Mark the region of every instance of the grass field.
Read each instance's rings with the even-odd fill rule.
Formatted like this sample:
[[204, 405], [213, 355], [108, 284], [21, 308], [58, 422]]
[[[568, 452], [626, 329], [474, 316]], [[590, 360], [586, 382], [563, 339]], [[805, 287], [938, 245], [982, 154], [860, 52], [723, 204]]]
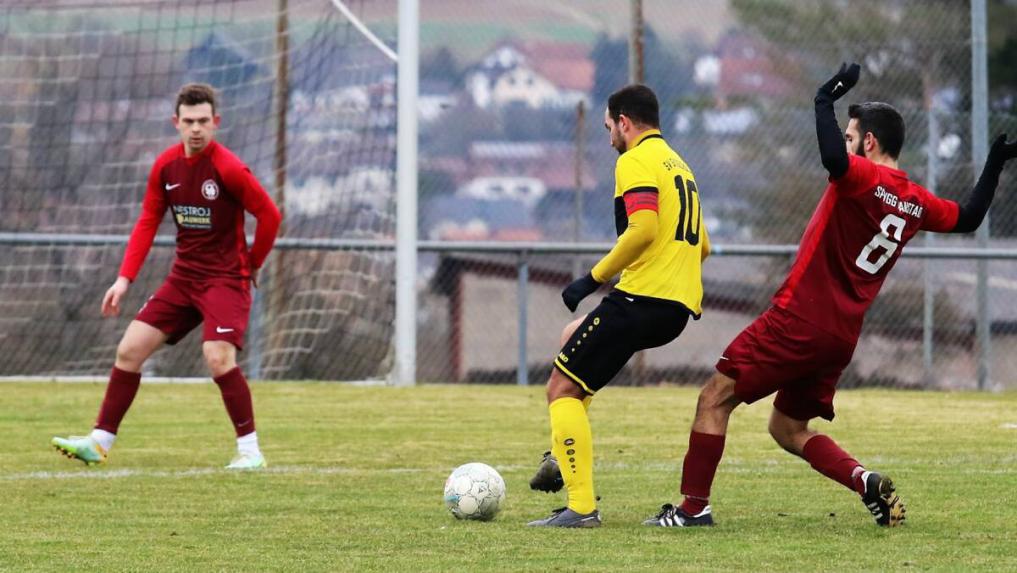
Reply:
[[[255, 385], [258, 431], [271, 468], [261, 473], [234, 475], [219, 469], [233, 454], [232, 432], [214, 385], [144, 385], [107, 466], [89, 469], [60, 457], [47, 446], [51, 435], [86, 432], [102, 397], [101, 384], [1, 384], [0, 431], [0, 571], [428, 571], [847, 570], [1017, 570], [1017, 394], [845, 391], [838, 398], [838, 422], [819, 424], [866, 464], [891, 474], [908, 505], [908, 523], [897, 530], [878, 529], [856, 497], [780, 450], [766, 435], [767, 403], [737, 412], [712, 497], [718, 526], [708, 530], [657, 530], [638, 523], [675, 495], [696, 392], [688, 388], [607, 388], [592, 404], [597, 486], [605, 526], [597, 530], [532, 530], [522, 525], [561, 504], [560, 497], [531, 493], [525, 485], [548, 440], [547, 417], [541, 388], [437, 386], [400, 389], [329, 384], [265, 383]], [[445, 512], [441, 498], [443, 480], [456, 464], [482, 460], [500, 469], [509, 491], [503, 512], [491, 523], [458, 522]]]

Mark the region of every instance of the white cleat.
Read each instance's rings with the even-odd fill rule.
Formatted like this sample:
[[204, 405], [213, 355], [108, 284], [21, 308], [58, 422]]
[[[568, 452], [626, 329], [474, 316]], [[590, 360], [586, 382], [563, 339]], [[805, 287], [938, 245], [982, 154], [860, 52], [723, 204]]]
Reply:
[[226, 468], [229, 470], [259, 470], [265, 468], [267, 464], [263, 455], [257, 454], [242, 453], [237, 455]]

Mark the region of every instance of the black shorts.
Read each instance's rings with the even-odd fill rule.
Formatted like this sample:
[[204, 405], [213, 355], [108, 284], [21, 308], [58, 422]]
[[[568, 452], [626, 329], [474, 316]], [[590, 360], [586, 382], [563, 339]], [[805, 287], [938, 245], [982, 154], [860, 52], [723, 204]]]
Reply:
[[635, 352], [664, 345], [678, 337], [684, 329], [691, 314], [687, 308], [677, 302], [631, 295], [615, 289], [585, 318], [561, 350], [554, 362], [555, 367], [591, 395], [608, 384], [623, 367]]

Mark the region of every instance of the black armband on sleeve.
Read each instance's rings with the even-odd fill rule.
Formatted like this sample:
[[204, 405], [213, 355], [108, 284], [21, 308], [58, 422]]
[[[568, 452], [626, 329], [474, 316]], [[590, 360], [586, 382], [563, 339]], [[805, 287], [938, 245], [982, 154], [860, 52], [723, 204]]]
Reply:
[[993, 200], [1003, 166], [1002, 162], [994, 161], [991, 156], [984, 166], [983, 171], [970, 195], [965, 203], [959, 205], [958, 219], [954, 229], [949, 233], [969, 233], [975, 231], [981, 224]]
[[849, 160], [844, 141], [843, 135], [837, 123], [832, 100], [823, 93], [817, 93], [815, 100], [815, 112], [817, 136], [822, 163], [832, 179], [838, 179], [846, 173], [849, 167]]

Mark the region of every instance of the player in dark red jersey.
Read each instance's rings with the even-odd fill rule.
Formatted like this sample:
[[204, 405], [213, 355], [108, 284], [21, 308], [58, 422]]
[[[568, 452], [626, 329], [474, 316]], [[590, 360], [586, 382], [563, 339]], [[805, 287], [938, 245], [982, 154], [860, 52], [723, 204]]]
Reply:
[[[178, 93], [173, 121], [182, 141], [161, 153], [151, 170], [140, 216], [130, 238], [118, 277], [102, 300], [102, 316], [118, 316], [122, 299], [141, 268], [167, 209], [171, 211], [177, 230], [176, 256], [171, 272], [160, 288], [151, 296], [128, 327], [118, 346], [114, 365], [94, 430], [87, 437], [54, 438], [51, 443], [63, 454], [91, 465], [105, 461], [121, 422], [138, 391], [143, 363], [164, 343], [174, 344], [203, 323], [203, 354], [237, 433], [238, 455], [227, 467], [231, 469], [258, 469], [266, 464], [258, 446], [250, 389], [236, 362], [237, 350], [242, 348], [251, 302], [250, 288], [273, 245], [281, 220], [279, 210], [251, 172], [229, 149], [213, 140], [220, 123], [214, 89], [206, 84], [186, 84]], [[253, 246], [248, 250], [244, 229], [244, 211], [254, 214], [257, 224]]]
[[729, 416], [740, 403], [750, 403], [777, 392], [768, 430], [779, 446], [809, 462], [814, 469], [859, 494], [879, 526], [896, 526], [904, 520], [904, 507], [888, 477], [867, 470], [830, 438], [809, 428], [811, 418], [834, 419], [833, 399], [839, 376], [851, 360], [865, 314], [906, 243], [920, 230], [957, 233], [973, 232], [981, 223], [991, 203], [1004, 162], [1017, 156], [1017, 143], [1007, 143], [1005, 134], [994, 142], [978, 182], [964, 206], [934, 196], [899, 171], [897, 158], [904, 142], [904, 121], [894, 108], [881, 102], [850, 105], [847, 133], [841, 134], [832, 105], [858, 81], [860, 67], [846, 66], [818, 90], [814, 102], [820, 153], [830, 181], [805, 231], [792, 270], [772, 300], [773, 306], [740, 333], [722, 354], [715, 373], [701, 391], [683, 466], [681, 493], [685, 496], [681, 506], [664, 505], [659, 513], [644, 523], [656, 526], [697, 526], [714, 524], [708, 497], [722, 455]]

